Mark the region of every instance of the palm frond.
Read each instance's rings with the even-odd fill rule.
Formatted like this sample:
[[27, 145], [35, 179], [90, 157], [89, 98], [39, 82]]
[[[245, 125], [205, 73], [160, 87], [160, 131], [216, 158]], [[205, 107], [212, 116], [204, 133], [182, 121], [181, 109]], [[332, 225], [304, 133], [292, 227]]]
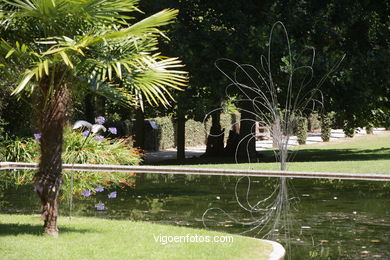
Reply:
[[104, 35], [104, 39], [111, 39], [127, 37], [131, 36], [132, 37], [144, 37], [148, 34], [161, 34], [162, 32], [157, 28], [168, 24], [173, 22], [178, 13], [178, 11], [174, 9], [165, 9], [161, 11], [136, 23], [125, 29], [115, 32]]
[[92, 23], [98, 22], [99, 23], [118, 23], [127, 24], [127, 20], [133, 18], [123, 13], [129, 13], [140, 10], [136, 7], [139, 1], [140, 0], [92, 0], [73, 0], [73, 2], [79, 5], [79, 9], [84, 11], [83, 15], [86, 20]]
[[157, 105], [161, 104], [165, 106], [169, 106], [169, 100], [174, 101], [170, 91], [174, 89], [177, 90], [183, 90], [187, 83], [187, 72], [175, 69], [183, 66], [177, 58], [162, 59], [161, 57], [156, 56], [155, 59], [149, 58], [144, 58], [143, 70], [138, 70], [128, 74], [124, 81], [124, 86], [131, 91], [139, 93], [139, 99], [145, 98], [150, 105]]
[[20, 76], [12, 94], [17, 94], [27, 89], [34, 90], [33, 86], [38, 85], [49, 78], [54, 79], [58, 82], [62, 81], [66, 71], [66, 80], [83, 83], [89, 87], [91, 91], [98, 92], [112, 100], [123, 105], [143, 105], [144, 99], [149, 103], [155, 105], [162, 104], [167, 107], [172, 99], [171, 90], [183, 90], [187, 82], [186, 72], [181, 71], [182, 66], [180, 61], [175, 58], [167, 58], [154, 53], [157, 51], [158, 37], [162, 34], [161, 27], [172, 22], [177, 15], [178, 10], [166, 9], [140, 21], [132, 25], [128, 24], [130, 18], [127, 14], [138, 10], [136, 6], [139, 0], [0, 0], [0, 6], [7, 6], [0, 9], [0, 24], [6, 21], [9, 26], [4, 28], [6, 40], [0, 40], [0, 67], [11, 75], [16, 70]]

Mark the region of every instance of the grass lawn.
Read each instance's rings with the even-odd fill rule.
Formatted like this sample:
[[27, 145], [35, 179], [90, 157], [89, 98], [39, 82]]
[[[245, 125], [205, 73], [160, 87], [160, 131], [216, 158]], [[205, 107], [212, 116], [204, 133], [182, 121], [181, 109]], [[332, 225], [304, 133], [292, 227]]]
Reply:
[[[292, 148], [290, 161], [293, 161], [288, 164], [288, 170], [295, 171], [335, 172], [356, 173], [375, 173], [390, 174], [390, 131], [375, 135], [359, 136], [349, 139], [343, 139], [327, 143], [322, 143], [314, 145], [303, 145]], [[188, 167], [209, 168], [244, 169], [267, 170], [279, 170], [278, 165], [275, 161], [272, 150], [261, 151], [262, 156], [258, 163], [243, 163], [237, 164], [231, 161], [227, 163], [225, 159], [212, 159], [208, 158], [192, 159], [188, 159], [180, 165]], [[172, 160], [171, 162], [164, 162], [159, 165], [173, 164]]]
[[262, 241], [240, 236], [233, 235], [233, 242], [225, 243], [169, 243], [165, 245], [155, 241], [155, 236], [184, 236], [188, 234], [192, 236], [228, 236], [226, 234], [204, 230], [156, 224], [151, 223], [89, 218], [74, 218], [70, 220], [65, 217], [59, 218], [60, 237], [56, 239], [48, 237], [42, 235], [42, 222], [38, 216], [22, 215], [0, 215], [0, 259], [134, 259], [256, 259], [267, 259], [273, 247]]

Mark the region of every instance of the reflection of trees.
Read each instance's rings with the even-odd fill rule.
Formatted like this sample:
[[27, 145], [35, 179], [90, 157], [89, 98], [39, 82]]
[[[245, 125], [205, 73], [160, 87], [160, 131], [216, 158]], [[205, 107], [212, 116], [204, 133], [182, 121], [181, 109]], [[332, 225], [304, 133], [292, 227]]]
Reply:
[[8, 181], [4, 180], [5, 175], [5, 171], [0, 171], [0, 210], [2, 210], [6, 208], [8, 203], [5, 199], [5, 192], [7, 188], [7, 182]]
[[[349, 181], [314, 179], [294, 179], [293, 182], [296, 193], [300, 198], [300, 210], [291, 212], [295, 221], [291, 243], [292, 259], [324, 259], [345, 259], [346, 255], [357, 256], [362, 246], [366, 246], [368, 251], [375, 252], [385, 258], [386, 242], [372, 243], [371, 239], [377, 239], [381, 241], [389, 241], [389, 212], [390, 184], [385, 182]], [[252, 217], [250, 213], [246, 213], [238, 209], [234, 194], [234, 185], [239, 177], [227, 176], [211, 176], [160, 174], [139, 174], [136, 178], [136, 185], [134, 189], [129, 187], [124, 190], [118, 190], [118, 198], [109, 200], [106, 195], [115, 190], [106, 190], [88, 198], [78, 199], [74, 201], [73, 215], [161, 222], [169, 224], [202, 227], [201, 217], [205, 208], [214, 207], [224, 208], [228, 213], [240, 220], [250, 221]], [[5, 184], [5, 173], [0, 170], [0, 211], [10, 213], [38, 213], [39, 205], [35, 200], [35, 196], [29, 185], [21, 185], [17, 187], [13, 184]], [[251, 190], [248, 200], [252, 205], [269, 195], [279, 184], [279, 180], [275, 178], [251, 178]], [[248, 227], [237, 224], [216, 213], [208, 225], [211, 229], [232, 233], [244, 232]], [[247, 184], [244, 180], [238, 187], [237, 193], [244, 202], [247, 190]], [[101, 212], [96, 210], [93, 206], [100, 201], [106, 205], [106, 210]], [[67, 201], [64, 199], [62, 207], [61, 215], [67, 215]], [[274, 237], [283, 241], [283, 233]], [[255, 231], [248, 235], [255, 235]], [[303, 229], [302, 226], [311, 226]]]
[[40, 211], [39, 203], [36, 201], [35, 196], [31, 196], [34, 194], [31, 185], [23, 183], [16, 184], [14, 180], [13, 174], [16, 174], [16, 172], [12, 170], [4, 170], [0, 172], [0, 211], [6, 213], [23, 213], [27, 214], [36, 213]]

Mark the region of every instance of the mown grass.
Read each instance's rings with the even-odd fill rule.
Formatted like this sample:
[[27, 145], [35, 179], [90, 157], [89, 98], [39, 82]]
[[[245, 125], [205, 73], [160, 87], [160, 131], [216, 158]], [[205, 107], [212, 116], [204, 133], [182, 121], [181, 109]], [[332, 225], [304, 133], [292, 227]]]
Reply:
[[233, 242], [227, 243], [169, 243], [165, 245], [155, 241], [154, 236], [164, 235], [179, 236], [193, 235], [204, 236], [226, 236], [227, 234], [203, 230], [141, 222], [89, 218], [59, 218], [60, 236], [56, 239], [42, 235], [42, 223], [38, 216], [20, 215], [0, 215], [0, 259], [134, 259], [255, 259], [267, 259], [273, 247], [262, 241], [240, 236], [233, 235]]
[[[350, 173], [375, 173], [390, 174], [390, 131], [376, 135], [358, 136], [351, 139], [342, 139], [337, 141], [312, 145], [303, 145], [295, 147], [290, 150], [290, 162], [288, 165], [288, 170], [295, 171], [335, 172]], [[188, 167], [211, 168], [240, 169], [273, 170], [279, 170], [279, 165], [275, 161], [273, 150], [262, 151], [258, 162], [252, 163], [237, 163], [233, 160], [224, 158], [209, 158], [189, 159], [180, 163], [175, 163], [172, 161], [158, 163], [160, 165], [180, 165]]]

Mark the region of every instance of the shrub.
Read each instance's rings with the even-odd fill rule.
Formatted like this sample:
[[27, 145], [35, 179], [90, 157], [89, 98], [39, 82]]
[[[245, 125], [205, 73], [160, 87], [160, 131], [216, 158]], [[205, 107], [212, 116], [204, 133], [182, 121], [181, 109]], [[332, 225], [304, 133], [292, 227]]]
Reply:
[[[151, 134], [155, 135], [153, 137], [149, 136], [146, 138], [155, 139], [156, 141], [156, 150], [162, 150], [176, 147], [176, 123], [169, 117], [159, 117], [151, 119], [151, 120], [155, 121], [159, 128]], [[211, 117], [205, 123], [197, 121], [191, 119], [186, 121], [185, 135], [186, 137], [186, 147], [202, 145], [205, 145], [206, 143], [207, 136], [210, 130], [211, 124]], [[239, 115], [224, 113], [226, 114], [221, 114], [221, 119], [220, 121], [222, 129], [225, 129], [225, 141], [227, 140], [229, 132], [233, 126], [234, 122], [239, 122]]]
[[25, 138], [16, 137], [15, 139], [11, 139], [7, 134], [2, 142], [1, 146], [0, 157], [1, 161], [27, 162], [37, 162], [39, 159], [39, 146], [37, 142], [32, 138]]
[[329, 114], [325, 114], [321, 115], [321, 137], [323, 142], [327, 142], [330, 140], [331, 134], [331, 129], [333, 122], [332, 123], [332, 118], [331, 114], [327, 113]]
[[191, 119], [186, 121], [185, 136], [185, 143], [187, 147], [204, 145], [206, 142], [207, 133], [203, 122], [199, 122]]
[[308, 122], [307, 118], [303, 117], [301, 117], [297, 119], [297, 140], [300, 145], [304, 144], [306, 143], [308, 128]]
[[175, 147], [176, 146], [175, 141], [175, 127], [172, 119], [168, 117], [157, 117], [159, 118], [154, 118], [151, 120], [155, 121], [158, 126], [158, 128], [155, 133], [156, 135], [157, 145], [156, 149], [159, 150], [163, 150], [169, 148]]
[[346, 123], [343, 128], [343, 131], [346, 137], [350, 137], [350, 138], [354, 137], [355, 133], [355, 128], [349, 124], [347, 123]]
[[[86, 138], [82, 133], [73, 131], [68, 127], [65, 131], [64, 135], [63, 158], [63, 163], [94, 164], [117, 164], [136, 165], [141, 162], [141, 155], [137, 150], [132, 148], [132, 145], [129, 139], [122, 139], [116, 140], [107, 138], [102, 140], [95, 139], [93, 135]], [[106, 187], [115, 186], [123, 187], [132, 185], [134, 174], [130, 173], [96, 172], [75, 172], [63, 171], [63, 177], [64, 185], [62, 185], [62, 196], [65, 197], [69, 195], [72, 188], [74, 195], [79, 195], [86, 190], [93, 192], [95, 187], [100, 186]], [[17, 138], [14, 140], [8, 140], [1, 152], [1, 158], [10, 161], [37, 162], [40, 156], [39, 141], [32, 138]], [[11, 180], [17, 184], [31, 184], [35, 175], [35, 171], [24, 171], [10, 175]], [[73, 187], [71, 188], [70, 181], [73, 175]]]
[[311, 133], [312, 132], [321, 128], [321, 122], [317, 113], [313, 113], [309, 116], [308, 123], [308, 129]]
[[370, 124], [365, 127], [366, 133], [370, 135], [373, 134], [373, 126], [374, 125]]

